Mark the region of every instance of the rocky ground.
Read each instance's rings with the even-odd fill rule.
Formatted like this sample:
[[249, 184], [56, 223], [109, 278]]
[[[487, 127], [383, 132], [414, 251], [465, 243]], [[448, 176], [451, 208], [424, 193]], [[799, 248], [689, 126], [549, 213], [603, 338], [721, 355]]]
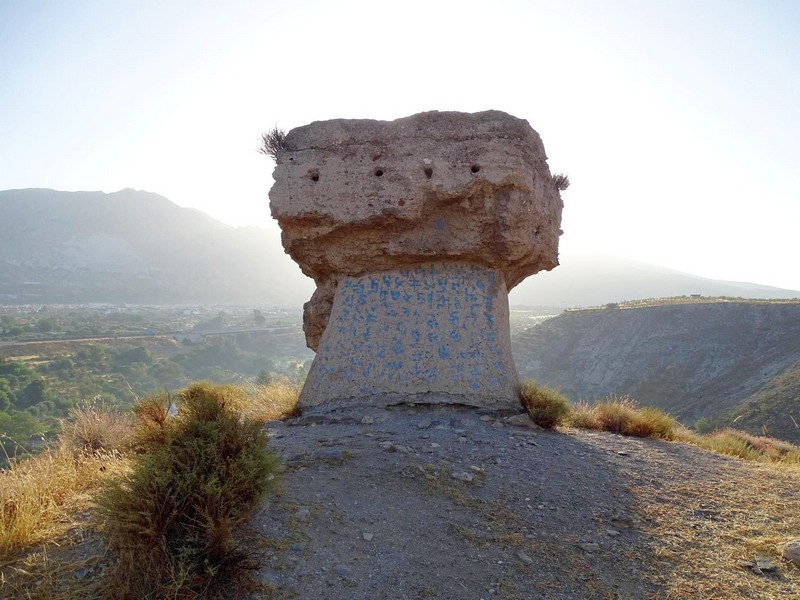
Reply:
[[371, 599], [380, 598], [546, 599], [637, 598], [800, 598], [800, 569], [780, 560], [781, 543], [800, 535], [800, 522], [785, 517], [800, 514], [800, 477], [795, 471], [777, 472], [681, 444], [583, 431], [548, 432], [532, 426], [525, 416], [504, 417], [464, 407], [407, 406], [390, 408], [359, 407], [269, 424], [271, 445], [287, 464], [281, 493], [262, 508], [252, 527], [265, 552], [259, 576], [277, 598]]

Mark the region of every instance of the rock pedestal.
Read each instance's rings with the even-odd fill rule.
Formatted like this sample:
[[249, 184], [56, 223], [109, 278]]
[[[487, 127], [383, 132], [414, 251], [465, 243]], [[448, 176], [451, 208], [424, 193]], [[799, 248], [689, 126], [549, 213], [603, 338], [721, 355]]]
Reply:
[[562, 201], [548, 168], [541, 139], [526, 122], [496, 110], [476, 114], [428, 112], [390, 122], [363, 120], [335, 120], [315, 123], [289, 131], [276, 158], [275, 183], [270, 193], [272, 213], [282, 228], [284, 249], [317, 284], [317, 290], [303, 309], [307, 345], [318, 352], [301, 395], [301, 407], [360, 401], [384, 404], [398, 402], [456, 403], [504, 409], [517, 407], [517, 377], [510, 351], [507, 292], [528, 275], [556, 266]]

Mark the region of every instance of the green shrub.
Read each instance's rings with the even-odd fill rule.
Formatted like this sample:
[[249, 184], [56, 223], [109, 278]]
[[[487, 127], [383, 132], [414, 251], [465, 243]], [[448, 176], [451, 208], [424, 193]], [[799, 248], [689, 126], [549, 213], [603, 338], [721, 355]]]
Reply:
[[136, 405], [135, 413], [139, 422], [135, 432], [136, 455], [130, 472], [110, 485], [100, 497], [99, 506], [106, 534], [112, 547], [118, 552], [118, 563], [108, 579], [108, 596], [119, 598], [171, 598], [212, 597], [247, 565], [248, 556], [236, 543], [233, 532], [249, 515], [272, 485], [278, 469], [278, 461], [266, 448], [266, 436], [257, 422], [241, 419], [236, 406], [240, 400], [234, 388], [197, 383], [178, 394], [179, 402], [177, 416], [168, 417], [169, 397], [164, 395], [147, 398]]
[[531, 381], [527, 381], [521, 386], [520, 393], [521, 402], [533, 421], [538, 425], [544, 428], [550, 429], [564, 423], [570, 412], [570, 404], [566, 397], [558, 391], [552, 388], [540, 385]]

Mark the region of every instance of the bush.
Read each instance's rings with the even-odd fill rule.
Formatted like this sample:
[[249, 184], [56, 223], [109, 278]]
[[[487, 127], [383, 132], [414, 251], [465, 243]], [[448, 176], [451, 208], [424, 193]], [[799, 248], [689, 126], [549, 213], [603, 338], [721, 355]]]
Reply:
[[570, 404], [566, 397], [558, 391], [552, 388], [540, 385], [534, 382], [527, 381], [521, 386], [520, 393], [521, 402], [533, 421], [538, 425], [544, 428], [551, 429], [563, 423], [570, 412]]
[[221, 592], [221, 586], [247, 566], [248, 555], [238, 547], [234, 537], [235, 528], [244, 522], [273, 484], [279, 463], [266, 448], [266, 435], [256, 421], [240, 418], [238, 410], [241, 398], [234, 387], [197, 383], [177, 395], [180, 400], [176, 416], [169, 417], [170, 398], [165, 395], [153, 396], [137, 403], [134, 410], [139, 421], [135, 434], [136, 454], [130, 473], [111, 483], [100, 497], [99, 506], [109, 541], [118, 552], [119, 560], [107, 583], [109, 597], [121, 598], [164, 597], [174, 598], [211, 597]]

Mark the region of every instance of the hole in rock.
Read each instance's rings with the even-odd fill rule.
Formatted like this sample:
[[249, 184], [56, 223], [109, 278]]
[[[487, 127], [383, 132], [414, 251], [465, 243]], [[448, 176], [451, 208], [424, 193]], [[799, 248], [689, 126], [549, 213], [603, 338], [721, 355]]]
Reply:
[[424, 170], [424, 175], [425, 173], [426, 178], [430, 179], [432, 176], [433, 172], [432, 168], [428, 167], [427, 166]]
[[480, 170], [481, 169], [480, 165], [476, 164], [473, 164], [470, 169], [472, 173], [478, 173]]
[[374, 172], [375, 176], [380, 177], [384, 174], [383, 170], [379, 168], [376, 168]]
[[402, 207], [403, 206], [404, 206], [406, 202], [405, 201], [404, 199], [400, 199], [398, 202], [398, 205]]
[[312, 181], [317, 182], [319, 179], [319, 173], [316, 171], [311, 171], [310, 170], [309, 175]]

